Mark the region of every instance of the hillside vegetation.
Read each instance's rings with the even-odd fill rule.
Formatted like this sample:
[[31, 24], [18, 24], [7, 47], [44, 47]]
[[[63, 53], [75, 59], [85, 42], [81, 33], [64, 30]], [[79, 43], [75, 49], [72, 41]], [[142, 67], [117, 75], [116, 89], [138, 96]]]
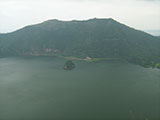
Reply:
[[0, 57], [10, 56], [14, 56], [35, 55], [56, 55], [68, 57], [69, 56], [84, 58], [88, 56], [92, 58], [112, 58], [123, 59], [133, 63], [139, 64], [146, 67], [159, 67], [160, 59], [160, 41], [159, 37], [153, 36], [142, 31], [137, 30], [120, 23], [110, 18], [108, 19], [93, 19], [82, 21], [69, 21], [49, 20], [39, 24], [28, 26], [14, 32], [6, 34], [0, 34]]

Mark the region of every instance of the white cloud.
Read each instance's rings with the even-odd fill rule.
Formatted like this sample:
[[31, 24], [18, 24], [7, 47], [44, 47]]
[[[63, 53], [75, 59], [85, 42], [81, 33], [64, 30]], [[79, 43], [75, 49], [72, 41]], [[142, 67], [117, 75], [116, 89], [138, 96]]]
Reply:
[[107, 18], [111, 17], [116, 20], [126, 24], [132, 27], [134, 27], [142, 30], [147, 29], [160, 29], [160, 0], [105, 0], [0, 0], [0, 32], [7, 32], [15, 30], [24, 26], [27, 25], [41, 22], [45, 20], [51, 19], [70, 20], [75, 19], [79, 19], [79, 20], [92, 18], [94, 17]]

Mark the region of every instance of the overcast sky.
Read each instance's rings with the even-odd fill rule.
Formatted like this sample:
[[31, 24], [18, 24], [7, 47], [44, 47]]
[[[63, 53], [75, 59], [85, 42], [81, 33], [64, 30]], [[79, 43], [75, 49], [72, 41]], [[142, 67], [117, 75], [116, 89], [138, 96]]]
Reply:
[[155, 30], [160, 29], [160, 0], [0, 0], [0, 33], [9, 32], [16, 30], [27, 25], [38, 23], [42, 22], [49, 19], [71, 20], [75, 19], [80, 20], [94, 18], [94, 17], [101, 18], [112, 18], [120, 22], [140, 30]]

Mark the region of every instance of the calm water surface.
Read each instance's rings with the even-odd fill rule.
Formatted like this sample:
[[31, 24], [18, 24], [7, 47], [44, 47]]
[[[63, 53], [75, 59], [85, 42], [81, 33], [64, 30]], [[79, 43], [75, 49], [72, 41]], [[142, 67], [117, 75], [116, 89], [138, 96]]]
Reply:
[[74, 61], [76, 68], [71, 71], [66, 71], [62, 69], [65, 62], [65, 60], [52, 57], [32, 57], [20, 58], [1, 58], [0, 61], [0, 120], [143, 120], [146, 118], [149, 120], [160, 120], [160, 70], [156, 69], [149, 69], [123, 62], [117, 61], [106, 61], [94, 63], [90, 63], [81, 61]]

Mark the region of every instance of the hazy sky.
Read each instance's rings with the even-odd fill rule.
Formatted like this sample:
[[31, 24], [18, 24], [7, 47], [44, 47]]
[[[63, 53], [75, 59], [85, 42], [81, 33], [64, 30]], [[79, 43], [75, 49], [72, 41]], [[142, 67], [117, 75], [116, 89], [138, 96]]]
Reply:
[[141, 30], [160, 29], [160, 0], [0, 0], [0, 33], [13, 31], [27, 25], [38, 23], [49, 19], [53, 19], [68, 20], [77, 19], [79, 20], [93, 18], [95, 17], [100, 18], [112, 18], [120, 22], [130, 26]]

